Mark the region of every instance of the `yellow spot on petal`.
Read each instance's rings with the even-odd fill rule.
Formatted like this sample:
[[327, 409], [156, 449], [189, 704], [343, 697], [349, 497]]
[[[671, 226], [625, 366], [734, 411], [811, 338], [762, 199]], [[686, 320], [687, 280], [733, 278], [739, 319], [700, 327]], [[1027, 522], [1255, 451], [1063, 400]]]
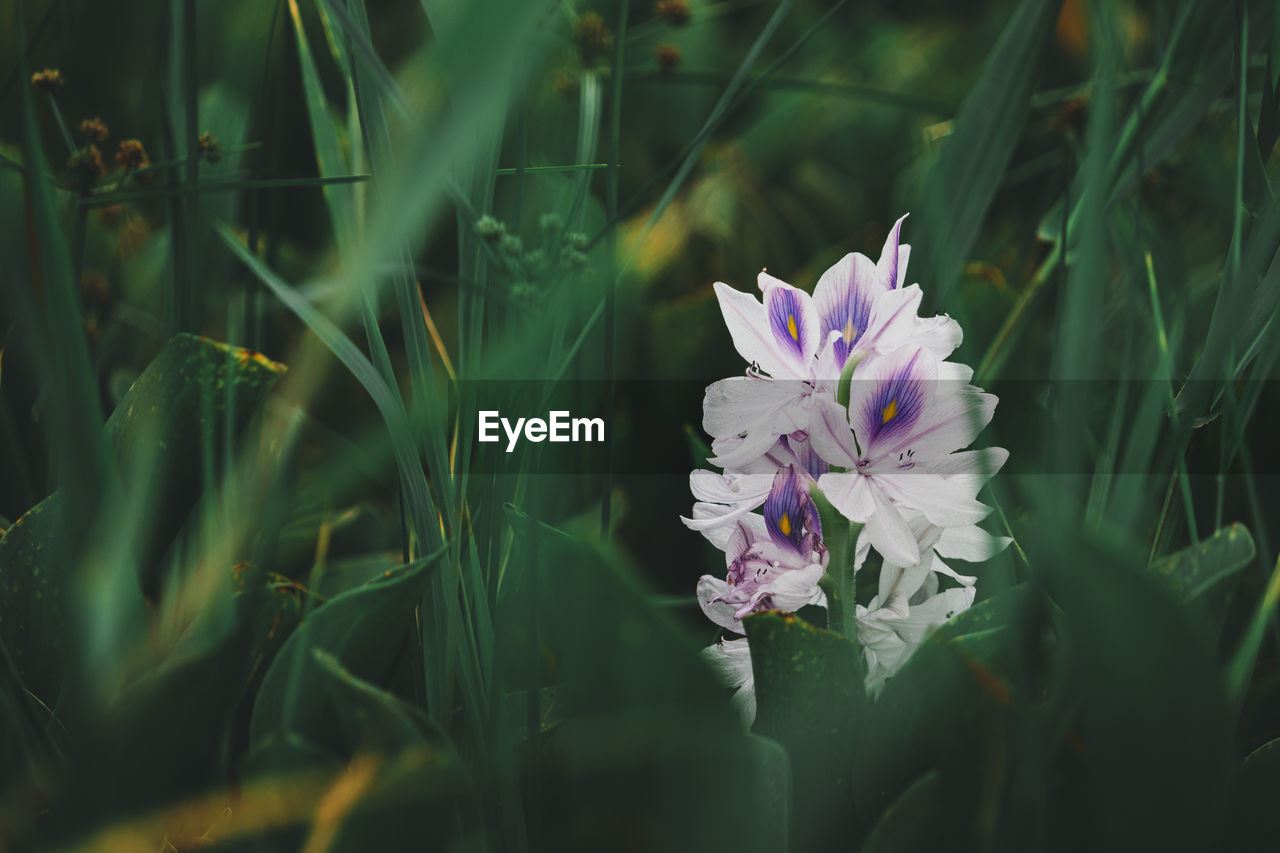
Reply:
[[893, 399], [884, 409], [882, 413], [882, 424], [888, 423], [891, 419], [895, 417], [898, 411], [898, 405], [896, 399]]
[[844, 342], [848, 345], [853, 344], [854, 334], [854, 329], [851, 316], [847, 321], [842, 334]]
[[786, 513], [781, 515], [779, 522], [779, 528], [784, 536], [790, 536], [792, 527], [789, 517]]
[[794, 315], [788, 314], [788, 330], [792, 338], [798, 342], [798, 329]]

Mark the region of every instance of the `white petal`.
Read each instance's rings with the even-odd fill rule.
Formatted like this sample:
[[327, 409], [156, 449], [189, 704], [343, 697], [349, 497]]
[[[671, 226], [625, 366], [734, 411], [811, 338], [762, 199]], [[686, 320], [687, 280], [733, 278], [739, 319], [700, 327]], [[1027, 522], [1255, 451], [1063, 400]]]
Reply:
[[743, 376], [716, 381], [706, 388], [703, 404], [703, 427], [705, 432], [715, 438], [735, 436], [762, 426], [766, 427], [800, 402], [807, 389], [802, 383], [793, 380], [783, 381], [770, 381]]
[[1005, 549], [1011, 542], [1011, 538], [995, 536], [974, 525], [945, 528], [935, 547], [939, 555], [944, 557], [972, 562], [981, 562], [990, 559]]
[[864, 524], [876, 512], [876, 506], [864, 477], [856, 473], [830, 472], [821, 476], [818, 481], [818, 488], [826, 499], [843, 515], [852, 521]]
[[898, 473], [877, 473], [874, 477], [875, 482], [895, 503], [920, 511], [934, 524], [943, 527], [974, 524], [987, 516], [991, 509], [971, 498], [966, 489], [938, 475], [909, 470]]
[[773, 481], [773, 474], [721, 474], [705, 469], [696, 469], [690, 473], [690, 490], [697, 501], [734, 504], [757, 501], [762, 502], [769, 492]]
[[736, 608], [727, 602], [712, 600], [727, 593], [729, 588], [726, 582], [709, 575], [704, 575], [699, 580], [696, 591], [697, 600], [704, 614], [715, 624], [739, 634], [745, 633], [740, 621], [734, 618]]
[[920, 559], [920, 551], [915, 539], [901, 514], [875, 484], [869, 484], [866, 488], [873, 500], [874, 511], [867, 520], [865, 529], [871, 543], [886, 561], [899, 565], [915, 565]]
[[815, 404], [810, 417], [809, 439], [812, 446], [819, 456], [830, 464], [850, 468], [856, 466], [858, 453], [854, 438], [848, 422], [846, 410], [833, 400], [823, 397], [815, 398]]
[[790, 378], [806, 378], [796, 376], [774, 345], [772, 333], [764, 305], [752, 295], [741, 292], [721, 282], [715, 282], [714, 287], [724, 319], [736, 349], [745, 360], [758, 366], [772, 376]]
[[817, 585], [823, 574], [822, 565], [813, 564], [804, 568], [780, 572], [772, 581], [763, 588], [765, 593], [770, 595], [774, 607], [780, 610], [795, 611], [806, 605], [825, 603], [825, 596]]

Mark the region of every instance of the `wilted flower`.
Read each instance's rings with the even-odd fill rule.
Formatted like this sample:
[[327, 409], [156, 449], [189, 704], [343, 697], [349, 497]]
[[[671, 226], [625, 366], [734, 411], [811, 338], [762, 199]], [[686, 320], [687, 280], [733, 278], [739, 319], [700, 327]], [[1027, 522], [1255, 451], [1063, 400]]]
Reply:
[[778, 471], [764, 503], [763, 515], [745, 515], [737, 521], [725, 547], [727, 575], [724, 581], [707, 574], [698, 583], [698, 601], [707, 617], [722, 627], [741, 633], [741, 619], [751, 612], [768, 609], [796, 610], [805, 605], [825, 602], [825, 597], [817, 585], [829, 560], [827, 550], [822, 541], [820, 520], [800, 475], [790, 467]]

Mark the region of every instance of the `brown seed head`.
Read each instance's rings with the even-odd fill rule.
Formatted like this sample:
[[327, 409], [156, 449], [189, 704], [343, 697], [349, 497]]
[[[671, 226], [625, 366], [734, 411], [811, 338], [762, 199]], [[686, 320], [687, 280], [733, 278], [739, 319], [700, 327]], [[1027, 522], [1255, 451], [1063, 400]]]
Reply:
[[221, 159], [222, 153], [218, 139], [213, 136], [211, 132], [206, 131], [198, 139], [198, 147], [201, 155], [210, 165], [216, 165]]
[[682, 53], [676, 46], [668, 44], [664, 44], [656, 47], [654, 51], [655, 57], [661, 69], [665, 71], [670, 71], [675, 69], [680, 65], [682, 58]]
[[87, 301], [98, 304], [106, 303], [110, 296], [109, 284], [105, 276], [99, 271], [92, 269], [86, 269], [81, 276], [81, 289]]
[[690, 20], [691, 14], [689, 3], [684, 0], [661, 0], [656, 7], [656, 15], [674, 26], [684, 26]]
[[100, 223], [105, 227], [113, 229], [119, 225], [124, 215], [124, 206], [117, 204], [102, 207], [98, 209], [97, 216]]
[[31, 77], [31, 84], [38, 91], [51, 93], [60, 88], [66, 83], [59, 69], [51, 68], [33, 73]]
[[74, 172], [77, 179], [81, 184], [86, 186], [91, 185], [107, 173], [101, 153], [96, 145], [90, 144], [72, 154], [68, 161], [68, 168]]
[[117, 232], [117, 247], [121, 255], [128, 256], [134, 254], [144, 246], [151, 234], [151, 228], [147, 219], [140, 214], [135, 213], [127, 217], [120, 226]]
[[574, 26], [573, 39], [585, 65], [593, 65], [604, 57], [613, 46], [613, 37], [600, 15], [594, 12], [586, 12], [579, 17]]
[[109, 136], [109, 129], [99, 117], [82, 119], [79, 128], [82, 135], [92, 142], [97, 143], [105, 143]]
[[150, 165], [149, 159], [144, 147], [138, 139], [129, 139], [120, 141], [115, 157], [115, 161], [118, 167], [126, 171], [131, 171], [144, 168]]

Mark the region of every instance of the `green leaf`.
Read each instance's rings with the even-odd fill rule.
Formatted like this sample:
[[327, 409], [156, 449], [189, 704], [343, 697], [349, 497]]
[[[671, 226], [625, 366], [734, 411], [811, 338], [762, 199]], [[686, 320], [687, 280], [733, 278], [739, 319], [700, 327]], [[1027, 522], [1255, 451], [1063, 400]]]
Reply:
[[326, 676], [329, 699], [337, 713], [350, 753], [368, 750], [393, 752], [405, 747], [426, 746], [430, 741], [442, 745], [443, 739], [422, 710], [350, 672], [336, 656], [316, 646], [311, 651], [315, 664]]
[[1033, 600], [1030, 588], [1022, 584], [976, 604], [953, 618], [928, 637], [889, 680], [865, 714], [857, 743], [853, 784], [860, 810], [868, 817], [881, 814], [916, 778], [958, 754], [964, 757], [977, 748], [978, 721], [1010, 705], [1014, 692], [1009, 676], [1012, 670], [1015, 635], [1009, 626], [1017, 624]]
[[1150, 571], [1157, 576], [1182, 600], [1188, 601], [1198, 598], [1212, 587], [1246, 567], [1254, 558], [1256, 552], [1252, 536], [1244, 525], [1236, 523], [1218, 531], [1208, 539], [1162, 559], [1152, 565]]
[[908, 787], [882, 814], [860, 849], [860, 853], [924, 853], [946, 848], [954, 840], [955, 828], [943, 817], [948, 810], [941, 773], [935, 770], [923, 775]]
[[744, 619], [751, 650], [757, 705], [755, 732], [778, 740], [791, 756], [794, 784], [793, 846], [797, 849], [817, 849], [815, 845], [847, 835], [852, 803], [853, 744], [860, 735], [857, 725], [865, 701], [863, 664], [856, 646], [838, 634], [814, 627], [794, 614], [768, 611]]
[[[203, 446], [221, 447], [226, 408], [232, 407], [237, 430], [264, 403], [267, 392], [285, 368], [256, 354], [185, 333], [171, 339], [131, 387], [102, 430], [118, 464], [126, 495], [145, 506], [147, 526], [133, 533], [139, 577], [144, 593], [158, 594], [158, 561], [204, 490], [201, 461]], [[76, 636], [72, 633], [74, 600], [70, 595], [76, 573], [67, 543], [63, 492], [55, 492], [16, 521], [0, 540], [0, 629], [0, 639], [11, 649], [18, 669], [30, 689], [48, 703], [57, 699]]]
[[332, 677], [314, 661], [315, 650], [329, 654], [357, 677], [375, 684], [387, 683], [402, 646], [412, 643], [413, 612], [436, 562], [444, 553], [443, 549], [413, 562], [392, 577], [346, 592], [320, 605], [302, 621], [270, 665], [254, 703], [250, 734], [255, 743], [273, 733], [294, 732], [313, 742], [340, 751], [343, 746], [338, 738], [338, 709], [334, 706], [328, 683]]
[[990, 51], [979, 80], [964, 101], [939, 160], [929, 175], [916, 210], [920, 220], [912, 242], [920, 246], [919, 280], [929, 283], [928, 298], [933, 306], [943, 305], [969, 254], [1026, 121], [1033, 92], [1060, 4], [1059, 0], [1024, 0]]
[[[783, 770], [785, 759], [775, 745], [741, 732], [738, 712], [729, 704], [729, 693], [700, 659], [699, 650], [667, 609], [655, 607], [621, 553], [609, 546], [577, 540], [508, 506], [518, 546], [500, 593], [496, 616], [498, 653], [510, 686], [535, 691], [553, 680], [557, 686], [555, 731], [543, 737], [540, 730], [541, 702], [529, 703], [528, 716], [535, 724], [507, 734], [509, 738], [532, 732], [521, 748], [524, 754], [537, 756], [549, 773], [524, 788], [525, 809], [538, 814], [543, 797], [574, 803], [574, 813], [613, 825], [644, 826], [644, 836], [655, 844], [690, 849], [715, 849], [723, 844], [723, 824], [706, 816], [733, 812], [740, 815], [735, 845], [738, 850], [778, 850], [780, 829], [787, 821]], [[559, 831], [569, 833], [546, 849], [592, 849], [592, 827], [574, 818]]]

